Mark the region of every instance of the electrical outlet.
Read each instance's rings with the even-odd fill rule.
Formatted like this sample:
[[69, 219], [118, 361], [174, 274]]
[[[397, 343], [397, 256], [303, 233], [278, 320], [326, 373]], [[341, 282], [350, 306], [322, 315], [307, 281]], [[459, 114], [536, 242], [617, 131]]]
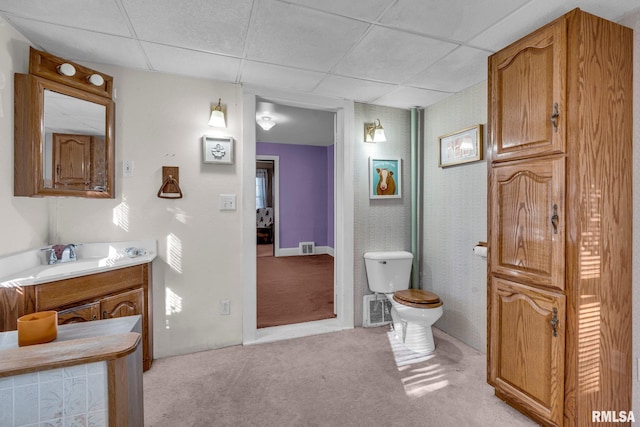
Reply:
[[220, 314], [223, 315], [229, 315], [230, 313], [230, 300], [226, 299], [224, 300], [220, 300]]

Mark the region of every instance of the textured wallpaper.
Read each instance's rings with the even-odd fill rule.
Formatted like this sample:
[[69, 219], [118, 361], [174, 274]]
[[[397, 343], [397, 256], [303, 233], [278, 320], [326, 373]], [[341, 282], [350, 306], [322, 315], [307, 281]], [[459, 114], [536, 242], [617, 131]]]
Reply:
[[438, 137], [477, 124], [487, 124], [487, 83], [483, 82], [450, 97], [426, 109], [424, 128], [423, 168], [422, 251], [421, 288], [437, 293], [444, 302], [444, 314], [434, 325], [482, 352], [486, 352], [486, 259], [473, 254], [472, 249], [478, 242], [487, 240], [487, 164], [485, 160], [446, 168], [438, 167], [439, 151]]
[[[354, 299], [355, 303], [354, 318], [356, 326], [362, 326], [362, 304], [363, 296], [370, 293], [366, 275], [363, 254], [368, 251], [411, 250], [411, 217], [410, 152], [410, 112], [407, 110], [355, 103], [354, 192], [354, 213], [355, 217], [354, 244], [354, 276]], [[377, 158], [401, 158], [402, 174], [401, 198], [384, 200], [369, 198], [369, 159], [372, 155]], [[364, 123], [373, 123], [378, 117], [385, 131], [387, 142], [364, 143]]]

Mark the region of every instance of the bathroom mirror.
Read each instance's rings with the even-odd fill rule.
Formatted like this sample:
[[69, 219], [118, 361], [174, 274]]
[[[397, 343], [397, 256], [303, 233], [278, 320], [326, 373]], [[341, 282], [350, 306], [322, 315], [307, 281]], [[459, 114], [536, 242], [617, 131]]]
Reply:
[[95, 198], [114, 198], [114, 104], [111, 98], [84, 90], [76, 82], [76, 87], [31, 74], [15, 74], [15, 142], [14, 195], [19, 196], [65, 196]]

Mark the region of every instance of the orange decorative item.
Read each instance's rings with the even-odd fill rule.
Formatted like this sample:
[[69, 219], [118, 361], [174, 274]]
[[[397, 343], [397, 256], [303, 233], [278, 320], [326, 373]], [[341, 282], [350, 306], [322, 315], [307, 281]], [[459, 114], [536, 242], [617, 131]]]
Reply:
[[55, 340], [57, 337], [57, 328], [58, 320], [57, 311], [43, 311], [22, 316], [17, 319], [18, 343], [19, 346], [24, 346], [45, 343]]

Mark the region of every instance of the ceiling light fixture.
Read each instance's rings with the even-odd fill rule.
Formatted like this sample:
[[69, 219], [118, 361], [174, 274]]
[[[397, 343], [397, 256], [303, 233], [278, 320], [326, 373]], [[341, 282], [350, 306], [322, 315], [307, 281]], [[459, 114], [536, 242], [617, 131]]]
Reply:
[[365, 142], [386, 142], [386, 137], [383, 128], [381, 124], [380, 119], [376, 119], [378, 123], [365, 123]]
[[257, 120], [257, 124], [264, 130], [267, 131], [271, 129], [272, 127], [276, 125], [276, 122], [272, 120], [273, 119], [269, 116], [262, 116], [261, 118]]
[[225, 115], [222, 109], [221, 104], [221, 99], [220, 97], [217, 106], [213, 107], [211, 113], [210, 119], [208, 125], [214, 127], [226, 128]]

